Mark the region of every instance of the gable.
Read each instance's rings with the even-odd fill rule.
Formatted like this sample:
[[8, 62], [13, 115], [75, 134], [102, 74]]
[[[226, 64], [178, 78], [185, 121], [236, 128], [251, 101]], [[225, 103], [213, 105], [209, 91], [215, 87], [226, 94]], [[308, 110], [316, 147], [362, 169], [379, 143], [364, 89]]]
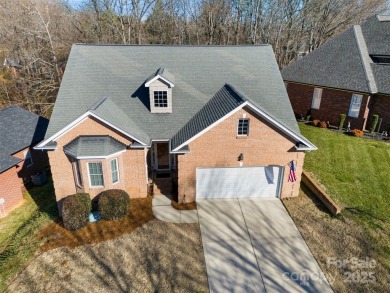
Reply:
[[58, 146], [62, 147], [69, 143], [75, 139], [80, 136], [92, 136], [90, 135], [99, 136], [109, 136], [115, 139], [125, 145], [131, 145], [134, 141], [130, 139], [123, 134], [113, 128], [106, 125], [104, 123], [93, 117], [86, 117], [85, 119], [66, 132], [61, 135], [54, 140]]
[[188, 123], [173, 136], [171, 143], [171, 152], [178, 152], [189, 143], [198, 137], [202, 135], [237, 112], [244, 107], [250, 108], [266, 121], [277, 128], [283, 133], [303, 145], [304, 146], [298, 149], [313, 150], [317, 149], [314, 145], [301, 135], [299, 131], [294, 131], [294, 128], [289, 125], [283, 124], [272, 115], [260, 107], [251, 99], [231, 85], [225, 84], [203, 108], [190, 119]]
[[[226, 152], [228, 156], [237, 156], [240, 155], [232, 152], [237, 150], [240, 146], [248, 148], [257, 148], [276, 151], [275, 152], [276, 157], [279, 151], [286, 152], [295, 148], [296, 141], [291, 138], [254, 112], [250, 107], [244, 106], [233, 113], [228, 117], [200, 136], [188, 143], [188, 146], [191, 152], [201, 151], [206, 145], [213, 146], [211, 151], [216, 152], [215, 145], [218, 144], [218, 152]], [[238, 121], [243, 118], [249, 119], [249, 131], [247, 136], [238, 136], [237, 131]]]

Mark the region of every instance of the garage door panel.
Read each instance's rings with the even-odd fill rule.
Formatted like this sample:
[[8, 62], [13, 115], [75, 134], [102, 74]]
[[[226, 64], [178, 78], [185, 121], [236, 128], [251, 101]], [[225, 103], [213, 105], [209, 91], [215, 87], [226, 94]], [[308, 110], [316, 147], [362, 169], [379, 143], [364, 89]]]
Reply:
[[279, 195], [280, 180], [283, 168], [279, 166], [267, 166], [263, 167], [244, 167], [222, 168], [197, 168], [196, 172], [197, 182], [196, 180], [197, 198], [232, 198], [271, 197], [275, 197]]

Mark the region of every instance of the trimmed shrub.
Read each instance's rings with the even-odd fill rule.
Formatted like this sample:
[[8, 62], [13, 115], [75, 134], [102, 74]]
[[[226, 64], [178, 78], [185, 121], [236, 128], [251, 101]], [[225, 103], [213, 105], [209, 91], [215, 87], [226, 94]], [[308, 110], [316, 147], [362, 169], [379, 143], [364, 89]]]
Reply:
[[316, 119], [312, 121], [312, 123], [314, 126], [318, 126], [320, 122], [321, 121]]
[[98, 197], [98, 207], [101, 218], [107, 220], [116, 220], [120, 219], [124, 217], [128, 214], [129, 210], [130, 198], [128, 194], [124, 191], [119, 189], [110, 189], [112, 190], [107, 190], [100, 193]]
[[370, 131], [372, 134], [375, 130], [377, 126], [379, 119], [379, 115], [374, 114], [373, 117], [372, 125], [371, 126]]
[[364, 134], [365, 133], [361, 130], [357, 129], [353, 129], [351, 132], [353, 135], [354, 136], [358, 137], [362, 137]]
[[88, 221], [89, 214], [92, 208], [91, 200], [89, 194], [85, 193], [81, 193], [79, 194], [75, 194], [67, 196], [63, 201], [62, 206], [62, 216], [64, 227], [70, 230], [76, 230], [80, 229], [86, 225]]
[[327, 128], [328, 126], [327, 122], [323, 121], [320, 121], [318, 125], [320, 128]]
[[340, 114], [340, 118], [339, 129], [340, 130], [344, 127], [344, 123], [347, 115], [345, 114]]

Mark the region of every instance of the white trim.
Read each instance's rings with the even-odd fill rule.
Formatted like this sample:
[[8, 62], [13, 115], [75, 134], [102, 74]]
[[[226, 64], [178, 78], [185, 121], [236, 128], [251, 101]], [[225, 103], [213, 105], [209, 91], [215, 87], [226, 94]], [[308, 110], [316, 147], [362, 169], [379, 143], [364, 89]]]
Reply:
[[248, 102], [245, 102], [239, 106], [221, 118], [194, 136], [177, 147], [173, 150], [171, 151], [173, 152], [177, 151], [183, 147], [184, 146], [190, 143], [205, 133], [218, 124], [229, 117], [234, 114], [240, 110], [245, 106], [248, 105]]
[[[250, 120], [249, 118], [246, 118], [246, 114], [244, 118], [238, 118], [237, 128], [237, 137], [247, 137], [249, 136], [249, 132]], [[247, 133], [245, 134], [240, 134], [238, 133], [239, 131], [240, 120], [246, 121], [248, 122], [247, 125]]]
[[317, 150], [318, 148], [308, 140], [302, 136], [298, 135], [270, 116], [250, 103], [247, 101], [242, 104], [218, 120], [194, 136], [177, 147], [171, 152], [177, 151], [184, 146], [190, 143], [218, 124], [231, 116], [238, 111], [247, 106], [267, 121], [274, 125], [283, 132], [297, 141], [301, 142], [307, 145], [309, 150]]
[[[100, 162], [86, 162], [87, 168], [88, 177], [89, 185], [90, 188], [104, 188], [104, 177], [103, 168], [103, 164], [100, 160]], [[102, 177], [103, 185], [99, 186], [92, 186], [91, 182], [89, 166], [90, 163], [99, 163], [101, 165]], [[97, 175], [99, 174], [95, 174], [93, 175]]]
[[248, 104], [249, 107], [256, 112], [265, 119], [276, 126], [281, 130], [296, 140], [300, 142], [304, 143], [308, 146], [308, 150], [317, 150], [318, 148], [304, 137], [302, 135], [298, 135], [280, 123], [270, 116], [253, 105], [249, 103]]
[[[118, 160], [119, 159], [115, 158], [111, 160], [110, 161], [111, 177], [112, 185], [116, 185], [117, 184], [120, 182], [120, 178], [119, 165]], [[113, 182], [112, 174], [113, 172], [111, 163], [113, 162], [111, 161], [115, 161], [116, 163], [116, 167], [117, 171], [116, 169], [118, 180], [115, 182]]]
[[158, 79], [162, 79], [162, 80], [170, 85], [170, 87], [172, 87], [173, 89], [174, 85], [174, 84], [170, 81], [160, 75], [156, 75], [155, 77], [150, 80], [146, 83], [145, 82], [145, 87], [149, 87], [151, 83], [152, 83]]
[[117, 152], [113, 154], [111, 154], [107, 156], [81, 156], [75, 157], [67, 152], [65, 151], [63, 152], [70, 156], [74, 157], [74, 158], [82, 160], [89, 159], [109, 159], [116, 156], [121, 154], [125, 152], [126, 152], [126, 150], [122, 150], [122, 151]]
[[107, 125], [125, 135], [138, 142], [143, 145], [147, 145], [145, 143], [117, 127], [90, 111], [88, 111], [82, 115], [60, 130], [44, 141], [38, 144], [37, 148], [40, 148], [45, 146], [48, 142], [53, 141], [54, 141], [72, 129], [80, 123], [91, 116], [102, 122]]
[[35, 150], [55, 150], [58, 148], [56, 147], [45, 147], [47, 146], [40, 147], [36, 146], [32, 148]]

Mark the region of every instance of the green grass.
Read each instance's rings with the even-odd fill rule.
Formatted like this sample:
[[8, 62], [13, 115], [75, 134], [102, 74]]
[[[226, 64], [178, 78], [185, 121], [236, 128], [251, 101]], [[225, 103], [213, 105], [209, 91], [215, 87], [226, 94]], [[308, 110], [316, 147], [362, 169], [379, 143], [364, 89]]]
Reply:
[[329, 130], [306, 125], [300, 124], [301, 133], [318, 147], [318, 150], [306, 154], [304, 166], [304, 169], [312, 173], [320, 183], [324, 186], [331, 197], [344, 208], [357, 213], [364, 217], [386, 222], [390, 222], [389, 198], [390, 192], [390, 144], [388, 143], [353, 137], [340, 133], [336, 133]]
[[41, 243], [36, 236], [40, 229], [54, 219], [58, 215], [52, 182], [48, 182], [43, 186], [34, 188], [24, 194], [26, 202], [15, 210], [10, 213], [7, 217], [0, 220], [0, 228], [2, 232], [0, 238], [0, 292], [4, 291], [8, 283], [13, 276], [25, 267], [34, 256]]

